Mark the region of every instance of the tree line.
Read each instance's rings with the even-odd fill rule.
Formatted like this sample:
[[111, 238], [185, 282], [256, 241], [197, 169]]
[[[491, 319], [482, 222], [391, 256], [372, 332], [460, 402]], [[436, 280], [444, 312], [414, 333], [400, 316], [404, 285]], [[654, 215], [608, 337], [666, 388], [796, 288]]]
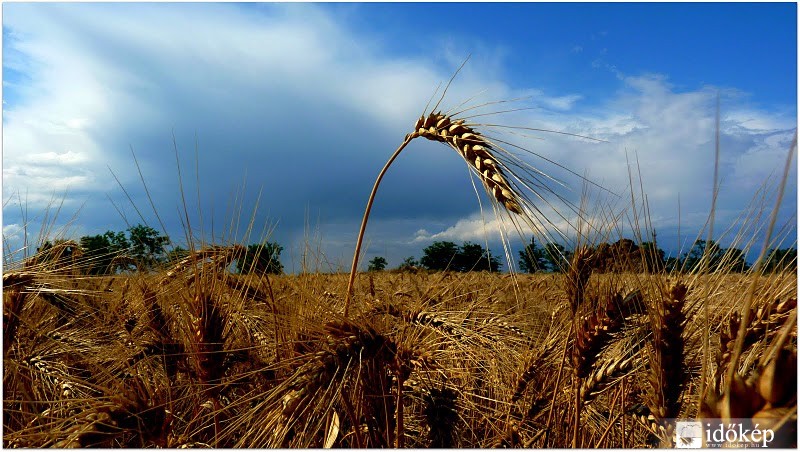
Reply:
[[[692, 273], [701, 271], [714, 272], [720, 271], [733, 272], [743, 272], [750, 269], [744, 250], [732, 247], [723, 249], [716, 241], [697, 240], [687, 252], [675, 257], [668, 257], [655, 241], [638, 244], [631, 240], [623, 238], [613, 243], [600, 243], [589, 248], [590, 261], [593, 271], [600, 273], [612, 273], [631, 272], [639, 273], [674, 272]], [[424, 269], [438, 271], [446, 270], [459, 272], [474, 271], [498, 272], [502, 264], [495, 255], [478, 244], [465, 242], [460, 246], [450, 241], [438, 241], [423, 249], [423, 258], [408, 257], [395, 269], [401, 271]], [[575, 252], [558, 243], [548, 243], [541, 245], [533, 239], [519, 252], [518, 269], [527, 273], [548, 273], [561, 272], [568, 268]], [[793, 248], [774, 248], [769, 251], [763, 267], [765, 272], [797, 271], [797, 250]], [[369, 263], [368, 271], [381, 271], [387, 268], [387, 260], [381, 256], [376, 256]]]
[[[189, 251], [177, 245], [167, 251], [171, 239], [148, 226], [139, 224], [122, 231], [107, 231], [103, 234], [82, 236], [77, 242], [58, 240], [54, 242], [47, 241], [36, 251], [40, 261], [56, 260], [70, 263], [88, 275], [106, 275], [129, 271], [155, 271], [169, 266], [189, 255]], [[715, 241], [697, 240], [688, 252], [676, 257], [668, 257], [655, 241], [638, 244], [631, 240], [623, 238], [613, 243], [601, 243], [589, 248], [592, 270], [599, 273], [637, 272], [685, 272], [714, 271], [743, 272], [750, 268], [743, 250], [735, 248], [723, 248]], [[437, 241], [423, 249], [422, 258], [408, 257], [395, 269], [401, 271], [415, 271], [419, 269], [462, 272], [477, 271], [499, 272], [502, 267], [501, 261], [489, 249], [467, 240], [460, 245], [450, 241]], [[540, 244], [534, 238], [519, 252], [518, 269], [526, 273], [560, 272], [568, 268], [574, 252], [557, 243]], [[280, 274], [285, 270], [279, 258], [283, 248], [279, 243], [266, 241], [261, 243], [248, 245], [241, 256], [237, 256], [232, 269], [241, 274], [254, 273]], [[773, 248], [769, 252], [762, 268], [767, 272], [797, 271], [797, 250], [793, 248]], [[388, 262], [383, 256], [376, 256], [369, 262], [368, 271], [381, 271], [387, 268]]]
[[[600, 273], [632, 272], [636, 273], [677, 272], [687, 273], [708, 272], [744, 272], [750, 269], [745, 252], [735, 247], [723, 248], [714, 240], [697, 240], [687, 252], [675, 257], [666, 257], [664, 250], [659, 248], [655, 241], [642, 243], [638, 246], [633, 240], [623, 238], [613, 243], [601, 243], [588, 249], [589, 262], [593, 270]], [[575, 251], [565, 249], [562, 245], [550, 243], [540, 247], [533, 238], [523, 251], [519, 252], [519, 266], [522, 271], [531, 273], [540, 272], [560, 272], [567, 268]], [[767, 254], [766, 260], [762, 267], [765, 272], [797, 271], [797, 250], [793, 248], [772, 248]]]
[[[171, 242], [168, 236], [159, 234], [157, 230], [145, 225], [138, 224], [123, 231], [107, 231], [101, 234], [83, 236], [77, 242], [60, 239], [43, 243], [37, 250], [37, 262], [52, 262], [61, 266], [68, 265], [88, 275], [109, 275], [131, 271], [157, 271], [172, 265], [189, 255], [189, 250], [177, 245], [167, 250]], [[234, 265], [237, 272], [243, 274], [254, 272], [279, 274], [284, 270], [280, 260], [280, 254], [283, 249], [279, 244], [272, 242], [247, 245], [243, 254], [237, 257]]]
[[[429, 270], [442, 271], [446, 270], [459, 272], [480, 271], [498, 272], [503, 267], [498, 258], [487, 249], [478, 244], [467, 241], [463, 242], [460, 246], [453, 242], [447, 241], [437, 241], [423, 249], [423, 256], [418, 260], [413, 256], [405, 258], [396, 270], [403, 271], [413, 271], [423, 268]], [[381, 271], [386, 269], [387, 261], [383, 256], [376, 256], [369, 262], [368, 271]]]

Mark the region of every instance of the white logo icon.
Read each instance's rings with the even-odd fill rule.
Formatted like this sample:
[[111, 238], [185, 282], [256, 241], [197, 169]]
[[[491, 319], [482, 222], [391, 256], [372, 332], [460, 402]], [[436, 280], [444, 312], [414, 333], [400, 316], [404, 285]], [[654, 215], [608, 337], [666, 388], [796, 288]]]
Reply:
[[676, 439], [675, 443], [677, 448], [702, 448], [703, 444], [702, 438], [703, 432], [703, 427], [701, 422], [682, 422], [680, 421], [676, 423]]

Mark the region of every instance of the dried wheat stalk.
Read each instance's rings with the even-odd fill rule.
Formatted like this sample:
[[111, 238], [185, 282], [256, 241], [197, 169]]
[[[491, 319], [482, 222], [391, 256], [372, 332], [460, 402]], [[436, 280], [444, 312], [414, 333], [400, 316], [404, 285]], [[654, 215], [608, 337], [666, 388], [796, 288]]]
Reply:
[[[778, 330], [790, 313], [797, 305], [797, 301], [794, 297], [782, 301], [776, 299], [757, 309], [750, 309], [750, 323], [745, 327], [744, 332], [743, 350], [763, 339], [770, 339]], [[717, 378], [718, 382], [725, 371], [732, 357], [735, 340], [739, 332], [741, 317], [740, 313], [734, 311], [728, 319], [727, 328], [720, 331], [720, 346], [718, 360]]]
[[666, 420], [677, 417], [681, 407], [681, 395], [687, 380], [687, 373], [684, 366], [684, 339], [683, 334], [686, 320], [684, 309], [688, 287], [680, 283], [675, 283], [669, 289], [665, 297], [655, 301], [650, 317], [652, 332], [648, 378], [650, 384], [647, 389], [646, 400], [650, 412], [661, 425], [666, 429], [667, 435], [662, 435], [662, 440], [669, 441], [674, 426]]
[[581, 387], [580, 398], [584, 404], [588, 404], [594, 398], [615, 381], [627, 374], [633, 366], [635, 359], [634, 355], [629, 357], [617, 357], [607, 360], [595, 367], [592, 373], [585, 378]]
[[475, 171], [484, 185], [488, 193], [509, 211], [518, 214], [523, 214], [518, 195], [509, 184], [497, 159], [493, 153], [497, 151], [480, 133], [465, 123], [464, 119], [454, 119], [440, 112], [436, 112], [419, 118], [414, 127], [415, 131], [408, 136], [412, 139], [418, 136], [434, 141], [446, 143], [459, 153]]
[[458, 152], [478, 175], [486, 190], [495, 200], [509, 211], [518, 214], [523, 214], [520, 195], [512, 188], [505, 176], [501, 165], [493, 153], [498, 151], [494, 146], [472, 127], [466, 124], [464, 120], [454, 119], [440, 112], [436, 112], [420, 118], [416, 123], [414, 132], [409, 134], [388, 161], [377, 177], [369, 198], [358, 236], [345, 299], [344, 317], [347, 318], [364, 233], [376, 192], [385, 173], [400, 153], [413, 139], [420, 137], [447, 144]]
[[540, 371], [549, 355], [553, 352], [560, 341], [560, 337], [556, 335], [552, 335], [542, 347], [540, 351], [530, 359], [526, 365], [524, 371], [517, 379], [514, 392], [511, 399], [511, 403], [515, 403], [521, 399], [527, 387], [540, 373]]
[[735, 368], [730, 379], [725, 379], [721, 388], [709, 391], [704, 397], [700, 414], [700, 418], [721, 419], [727, 424], [735, 419], [752, 419], [753, 423], [780, 433], [775, 436], [779, 440], [770, 447], [796, 447], [796, 430], [797, 394], [797, 357], [796, 350], [789, 339], [792, 333], [796, 333], [796, 305], [789, 313], [778, 333], [761, 357], [760, 362], [754, 373], [748, 379]]
[[639, 302], [639, 292], [635, 291], [625, 297], [618, 293], [608, 297], [602, 311], [585, 317], [578, 329], [572, 353], [572, 362], [576, 376], [581, 379], [587, 377], [591, 371], [602, 349], [607, 345], [613, 334], [621, 329], [627, 316], [630, 312], [629, 306]]
[[[308, 360], [298, 368], [279, 390], [271, 394], [265, 405], [271, 409], [278, 408], [277, 416], [271, 415], [267, 417], [268, 423], [255, 429], [240, 439], [239, 444], [261, 444], [288, 447], [294, 430], [313, 431], [320, 420], [320, 400], [347, 388], [362, 395], [358, 405], [361, 410], [374, 415], [384, 411], [394, 413], [390, 397], [379, 397], [370, 386], [386, 386], [381, 382], [372, 381], [378, 379], [390, 381], [386, 376], [395, 359], [397, 347], [393, 341], [370, 328], [363, 328], [347, 322], [332, 322], [325, 326], [326, 334], [321, 349], [308, 355]], [[380, 440], [379, 435], [372, 433], [386, 426], [380, 426], [373, 420], [368, 420], [370, 437], [373, 444]], [[346, 407], [354, 393], [342, 394], [338, 398]], [[310, 445], [313, 437], [297, 438], [298, 444]], [[361, 424], [351, 417], [347, 416], [353, 426]], [[355, 373], [361, 376], [349, 379]]]
[[9, 273], [3, 276], [3, 337], [4, 357], [13, 345], [20, 319], [20, 315], [27, 299], [26, 289], [34, 282], [34, 278], [31, 274], [13, 273]]
[[592, 266], [594, 259], [594, 254], [592, 249], [587, 246], [581, 246], [575, 252], [569, 266], [565, 280], [566, 287], [565, 288], [573, 315], [577, 313], [578, 309], [583, 303], [585, 294], [585, 290], [592, 273]]

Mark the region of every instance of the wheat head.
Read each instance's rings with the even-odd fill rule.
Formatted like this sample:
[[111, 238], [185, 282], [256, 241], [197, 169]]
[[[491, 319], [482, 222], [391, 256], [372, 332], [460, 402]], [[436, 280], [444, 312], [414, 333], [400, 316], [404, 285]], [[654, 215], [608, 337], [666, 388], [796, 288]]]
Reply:
[[446, 143], [459, 153], [476, 172], [488, 192], [502, 205], [511, 212], [518, 214], [522, 213], [518, 194], [510, 186], [494, 154], [495, 148], [480, 133], [465, 123], [463, 119], [454, 119], [438, 111], [419, 118], [415, 124], [414, 131], [409, 137], [413, 138], [418, 136], [434, 141]]

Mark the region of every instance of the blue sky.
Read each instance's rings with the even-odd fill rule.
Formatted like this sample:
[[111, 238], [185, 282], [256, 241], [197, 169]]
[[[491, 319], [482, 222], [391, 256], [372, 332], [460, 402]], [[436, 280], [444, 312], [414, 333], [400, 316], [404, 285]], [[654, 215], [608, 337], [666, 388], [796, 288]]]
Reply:
[[[714, 228], [724, 245], [744, 246], [757, 234], [737, 221], [765, 183], [775, 188], [797, 123], [797, 12], [795, 3], [677, 4], [497, 4], [475, 3], [407, 4], [3, 4], [3, 250], [20, 248], [25, 224], [35, 241], [48, 205], [63, 203], [53, 231], [67, 238], [119, 229], [142, 221], [108, 169], [112, 169], [149, 225], [161, 228], [148, 203], [131, 154], [133, 148], [166, 231], [178, 243], [184, 241], [181, 198], [173, 142], [175, 137], [192, 226], [214, 241], [256, 242], [270, 229], [269, 239], [283, 244], [286, 268], [298, 270], [304, 256], [321, 271], [348, 266], [366, 199], [377, 172], [411, 127], [440, 82], [446, 82], [467, 55], [472, 55], [441, 104], [446, 108], [526, 97], [522, 102], [479, 107], [478, 114], [520, 107], [526, 110], [474, 118], [481, 122], [557, 130], [600, 138], [602, 143], [551, 134], [518, 131], [501, 136], [562, 165], [605, 188], [588, 193], [587, 216], [599, 222], [614, 214], [624, 235], [630, 236], [629, 161], [637, 160], [651, 220], [663, 248], [674, 255], [705, 226], [711, 203], [716, 93], [720, 93], [721, 119], [720, 193]], [[467, 168], [455, 152], [437, 143], [413, 141], [389, 171], [378, 195], [367, 234], [366, 260], [381, 254], [394, 266], [436, 240], [484, 242], [499, 253], [503, 222], [479, 206]], [[577, 204], [585, 183], [541, 159], [527, 154], [526, 162], [565, 181], [550, 188]], [[796, 241], [796, 159], [778, 225], [790, 225], [789, 243]], [[523, 239], [511, 234], [511, 249], [521, 249]], [[551, 221], [565, 227], [555, 212], [544, 209]], [[255, 230], [248, 236], [245, 228], [252, 217]], [[572, 223], [569, 210], [556, 207]]]

